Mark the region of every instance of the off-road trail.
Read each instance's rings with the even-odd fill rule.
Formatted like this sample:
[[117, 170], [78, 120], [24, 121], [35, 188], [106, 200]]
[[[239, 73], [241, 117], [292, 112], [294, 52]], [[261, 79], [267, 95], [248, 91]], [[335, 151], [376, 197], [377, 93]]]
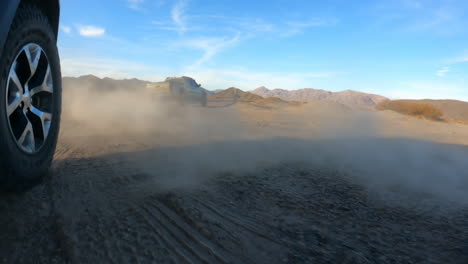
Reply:
[[118, 104], [118, 109], [107, 110], [105, 101], [84, 111], [77, 111], [79, 102], [64, 111], [61, 134], [53, 166], [43, 184], [22, 195], [2, 194], [0, 198], [0, 262], [7, 263], [468, 263], [468, 125], [446, 124], [409, 118], [388, 112], [357, 112], [342, 105], [324, 102], [290, 107], [266, 107], [240, 103], [232, 104], [212, 103], [205, 108], [197, 106], [164, 106], [150, 110], [140, 101], [139, 106]]

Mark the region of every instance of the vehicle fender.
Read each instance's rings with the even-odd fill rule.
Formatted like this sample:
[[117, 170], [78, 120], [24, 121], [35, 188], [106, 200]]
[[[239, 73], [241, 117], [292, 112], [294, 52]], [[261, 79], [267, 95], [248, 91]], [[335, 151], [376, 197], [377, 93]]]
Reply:
[[10, 27], [14, 18], [15, 14], [20, 2], [20, 0], [0, 0], [0, 54], [2, 54], [6, 39], [7, 39]]

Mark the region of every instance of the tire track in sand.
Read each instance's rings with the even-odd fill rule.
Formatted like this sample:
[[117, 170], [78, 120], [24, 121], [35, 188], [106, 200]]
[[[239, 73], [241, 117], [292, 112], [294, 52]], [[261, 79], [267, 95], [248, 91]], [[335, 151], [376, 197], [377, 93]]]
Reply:
[[136, 205], [139, 209], [135, 209], [147, 220], [147, 222], [157, 234], [180, 256], [189, 263], [239, 263], [239, 261], [235, 261], [227, 252], [204, 237], [186, 222], [182, 218], [159, 201], [156, 197], [153, 196], [142, 204]]
[[245, 218], [241, 218], [225, 210], [220, 210], [215, 208], [215, 205], [207, 201], [203, 201], [191, 195], [191, 199], [212, 213], [215, 217], [219, 219], [219, 222], [225, 223], [239, 227], [256, 236], [275, 244], [279, 246], [300, 249], [304, 249], [302, 245], [283, 239], [277, 239], [273, 237], [268, 235], [270, 232], [265, 229], [265, 228], [260, 226]]

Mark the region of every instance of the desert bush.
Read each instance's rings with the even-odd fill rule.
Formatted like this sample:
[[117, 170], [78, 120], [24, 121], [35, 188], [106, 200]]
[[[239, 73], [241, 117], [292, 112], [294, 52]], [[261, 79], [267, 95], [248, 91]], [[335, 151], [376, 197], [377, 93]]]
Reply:
[[401, 100], [387, 100], [379, 103], [376, 107], [377, 110], [391, 110], [402, 114], [421, 117], [433, 120], [442, 120], [443, 112], [442, 110], [433, 105], [424, 103], [419, 103], [411, 101]]

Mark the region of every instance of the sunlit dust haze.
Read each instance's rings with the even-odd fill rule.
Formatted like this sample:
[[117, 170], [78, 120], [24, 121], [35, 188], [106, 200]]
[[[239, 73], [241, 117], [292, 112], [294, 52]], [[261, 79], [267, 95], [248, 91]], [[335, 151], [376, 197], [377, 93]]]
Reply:
[[[330, 169], [353, 183], [364, 186], [377, 196], [382, 196], [392, 203], [411, 205], [429, 199], [428, 205], [443, 203], [455, 205], [468, 204], [467, 152], [466, 147], [433, 142], [416, 138], [415, 133], [388, 135], [386, 127], [392, 126], [394, 116], [390, 113], [379, 113], [372, 111], [355, 111], [341, 105], [327, 102], [282, 108], [263, 109], [246, 103], [238, 103], [227, 107], [215, 106], [203, 107], [191, 104], [181, 105], [169, 100], [161, 100], [149, 89], [101, 91], [98, 87], [79, 86], [75, 87], [64, 87], [64, 100], [62, 137], [79, 138], [83, 143], [97, 145], [111, 142], [117, 146], [115, 153], [104, 153], [125, 161], [128, 167], [150, 176], [152, 184], [144, 184], [143, 189], [164, 188], [195, 187], [222, 173], [241, 174], [257, 172], [270, 167], [283, 166], [288, 164], [313, 170]], [[125, 152], [125, 144], [140, 144], [139, 149]], [[409, 196], [408, 201], [391, 195], [395, 192]], [[104, 155], [98, 152], [94, 155]]]

